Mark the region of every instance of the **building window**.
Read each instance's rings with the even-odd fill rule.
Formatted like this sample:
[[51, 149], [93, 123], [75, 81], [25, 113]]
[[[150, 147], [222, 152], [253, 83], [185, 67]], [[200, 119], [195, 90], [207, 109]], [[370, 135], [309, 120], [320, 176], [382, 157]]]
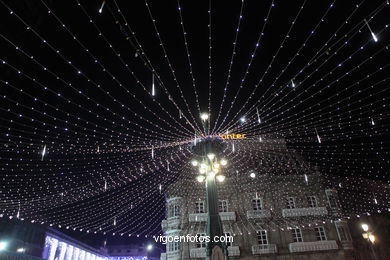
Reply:
[[257, 240], [259, 245], [264, 245], [268, 244], [268, 240], [267, 231], [265, 230], [260, 230], [258, 231], [257, 232]]
[[309, 208], [310, 207], [317, 207], [317, 200], [316, 196], [307, 196], [307, 200]]
[[331, 208], [338, 208], [340, 207], [337, 196], [337, 192], [336, 190], [329, 189], [325, 190], [325, 191], [328, 201], [328, 203]]
[[205, 205], [204, 201], [199, 201], [195, 202], [195, 213], [205, 213]]
[[256, 198], [252, 200], [252, 206], [253, 210], [262, 210], [262, 200], [260, 198]]
[[232, 241], [231, 241], [227, 238], [231, 237], [231, 233], [229, 232], [225, 232], [223, 233], [226, 238], [226, 243], [227, 247], [232, 246]]
[[226, 200], [219, 200], [219, 212], [228, 212], [228, 201]]
[[287, 197], [287, 203], [286, 207], [289, 209], [294, 209], [295, 207], [295, 198], [293, 197]]
[[172, 204], [168, 206], [168, 217], [173, 217], [180, 216], [180, 205], [174, 204]]
[[316, 237], [317, 241], [322, 241], [327, 240], [325, 231], [324, 227], [320, 226], [322, 227], [315, 227], [315, 229]]
[[199, 233], [197, 234], [196, 235], [196, 248], [205, 248], [206, 246], [206, 237], [205, 239], [206, 234], [204, 233]]
[[170, 252], [175, 251], [179, 251], [180, 249], [180, 243], [178, 242], [168, 242], [167, 245], [167, 251]]
[[297, 228], [291, 230], [292, 234], [293, 242], [303, 242], [303, 238], [302, 236], [301, 229]]
[[351, 239], [349, 231], [347, 225], [346, 227], [346, 222], [337, 221], [339, 222], [335, 222], [335, 225], [337, 230], [338, 236], [340, 241], [350, 241]]

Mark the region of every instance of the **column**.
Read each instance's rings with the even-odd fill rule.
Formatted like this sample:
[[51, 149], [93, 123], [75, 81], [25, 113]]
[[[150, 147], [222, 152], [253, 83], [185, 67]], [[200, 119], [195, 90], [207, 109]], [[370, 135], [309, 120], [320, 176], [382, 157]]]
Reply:
[[79, 260], [80, 254], [80, 249], [75, 247], [74, 246], [73, 253], [73, 258], [70, 260]]
[[58, 245], [58, 240], [54, 238], [50, 238], [50, 245], [51, 243], [50, 247], [49, 254], [47, 259], [50, 260], [54, 260], [54, 259]]
[[46, 236], [45, 241], [44, 250], [43, 248], [42, 258], [44, 259], [48, 259], [51, 245], [50, 237]]
[[64, 260], [66, 251], [67, 249], [67, 244], [64, 242], [59, 242], [59, 247], [60, 251], [59, 260]]
[[65, 260], [75, 260], [73, 257], [72, 259], [74, 247], [72, 245], [68, 245], [67, 248], [65, 256]]

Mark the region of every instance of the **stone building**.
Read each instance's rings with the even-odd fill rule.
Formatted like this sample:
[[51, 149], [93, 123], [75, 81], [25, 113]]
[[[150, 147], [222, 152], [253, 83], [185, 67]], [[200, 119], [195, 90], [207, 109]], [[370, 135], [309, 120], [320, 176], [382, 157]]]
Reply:
[[53, 228], [29, 223], [15, 219], [0, 219], [0, 242], [6, 243], [6, 247], [0, 251], [0, 260], [154, 260], [157, 258], [149, 256], [147, 250], [142, 246], [138, 246], [130, 243], [123, 245], [111, 245], [98, 248], [91, 246], [80, 241]]
[[[293, 151], [289, 151], [282, 140], [274, 140], [274, 144], [269, 143], [263, 150], [260, 158], [254, 158], [246, 163], [246, 167], [240, 170], [226, 170], [227, 177], [223, 183], [218, 183], [218, 195], [220, 216], [222, 221], [224, 234], [233, 235], [234, 241], [227, 244], [229, 259], [295, 259], [299, 260], [310, 259], [352, 259], [352, 241], [347, 222], [343, 219], [337, 191], [328, 185], [317, 171], [311, 167]], [[197, 236], [205, 235], [207, 218], [204, 183], [196, 183], [196, 173], [193, 179], [179, 180], [168, 189], [166, 203], [167, 212], [166, 219], [162, 221], [162, 228], [166, 236], [192, 235]], [[173, 242], [166, 245], [166, 253], [161, 255], [161, 260], [192, 259], [204, 259], [206, 254], [206, 243], [187, 242]]]

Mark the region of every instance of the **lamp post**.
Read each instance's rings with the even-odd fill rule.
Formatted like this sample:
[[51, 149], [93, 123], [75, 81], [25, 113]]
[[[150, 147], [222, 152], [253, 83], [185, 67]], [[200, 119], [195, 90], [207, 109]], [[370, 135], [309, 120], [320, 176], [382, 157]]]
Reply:
[[376, 238], [372, 231], [369, 231], [369, 226], [366, 224], [362, 224], [361, 226], [364, 232], [362, 234], [363, 238], [368, 241], [373, 257], [374, 260], [377, 260], [377, 257], [373, 246], [376, 240]]
[[150, 253], [155, 249], [157, 249], [163, 253], [166, 251], [164, 250], [158, 246], [154, 244], [151, 244], [151, 243], [147, 245], [146, 248], [147, 257], [149, 260]]
[[[208, 210], [207, 229], [206, 233], [210, 237], [210, 241], [206, 247], [206, 260], [223, 259], [227, 259], [227, 249], [226, 244], [219, 242], [214, 242], [214, 237], [223, 236], [222, 223], [219, 214], [218, 206], [217, 187], [216, 181], [221, 182], [225, 181], [225, 176], [221, 174], [221, 168], [227, 165], [226, 159], [219, 159], [218, 157], [223, 149], [223, 140], [218, 137], [205, 137], [194, 145], [193, 149], [194, 153], [198, 155], [198, 160], [194, 160], [190, 163], [195, 167], [198, 167], [198, 171], [197, 182], [205, 182], [206, 188], [206, 201]], [[202, 113], [201, 117], [206, 136], [208, 132], [208, 125], [207, 120], [210, 118], [208, 114]]]

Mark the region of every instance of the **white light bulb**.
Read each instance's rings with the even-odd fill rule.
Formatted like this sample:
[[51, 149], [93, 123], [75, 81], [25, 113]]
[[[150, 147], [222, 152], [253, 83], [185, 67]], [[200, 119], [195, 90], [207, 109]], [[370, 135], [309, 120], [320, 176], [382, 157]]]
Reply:
[[226, 159], [222, 159], [220, 162], [220, 163], [222, 166], [226, 166], [227, 164], [227, 160]]
[[375, 241], [375, 236], [371, 234], [369, 235], [369, 239], [371, 242], [372, 243], [376, 242]]
[[375, 42], [378, 42], [378, 38], [376, 36], [372, 31], [371, 33], [372, 37]]
[[202, 113], [200, 116], [203, 121], [207, 120], [209, 117], [210, 116], [206, 113]]
[[253, 178], [257, 177], [256, 176], [256, 175], [253, 171], [251, 174], [250, 172], [250, 177]]
[[208, 176], [212, 178], [215, 177], [216, 174], [215, 173], [211, 171], [212, 172], [208, 172]]
[[190, 163], [194, 166], [194, 167], [198, 165], [198, 161], [194, 160]]
[[362, 228], [365, 232], [368, 231], [369, 228], [367, 224], [362, 224], [361, 226]]
[[205, 177], [203, 175], [199, 175], [198, 177], [197, 175], [197, 181], [201, 183], [202, 182], [204, 181]]
[[101, 6], [99, 10], [97, 11], [100, 13], [102, 13], [103, 8], [105, 4], [105, 1], [103, 1]]
[[155, 90], [154, 77], [154, 73], [152, 76], [152, 91], [151, 95], [154, 96], [155, 96]]
[[3, 241], [0, 241], [0, 251], [5, 250], [7, 246], [7, 243]]
[[219, 175], [216, 177], [219, 182], [223, 182], [225, 180], [225, 176], [221, 175]]
[[213, 160], [215, 158], [215, 154], [211, 153], [206, 156], [211, 160]]

